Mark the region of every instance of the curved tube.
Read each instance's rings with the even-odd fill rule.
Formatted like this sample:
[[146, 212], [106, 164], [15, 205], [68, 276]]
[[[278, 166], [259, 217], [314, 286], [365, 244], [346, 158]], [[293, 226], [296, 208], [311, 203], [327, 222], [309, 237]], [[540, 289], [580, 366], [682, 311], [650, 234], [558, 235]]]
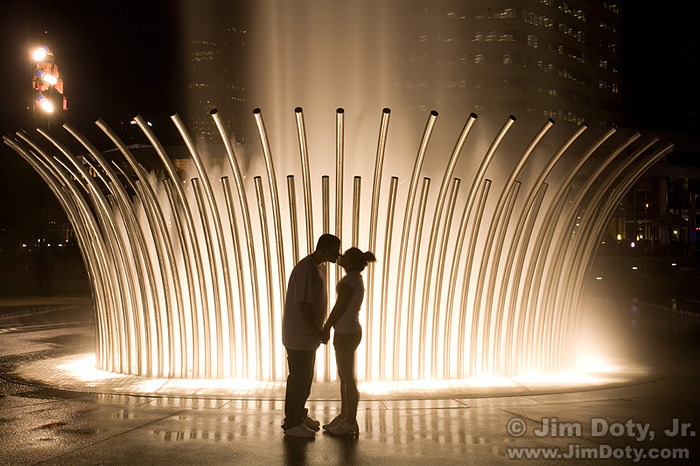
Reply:
[[[536, 281], [542, 279], [541, 271], [547, 266], [547, 249], [551, 244], [551, 239], [556, 228], [555, 223], [557, 219], [561, 218], [561, 213], [564, 208], [564, 203], [568, 195], [568, 188], [580, 170], [598, 148], [617, 131], [614, 129], [610, 129], [594, 142], [584, 153], [569, 170], [566, 178], [553, 197], [548, 210], [545, 215], [539, 234], [535, 236], [534, 246], [526, 274], [526, 281], [541, 283], [545, 282]], [[521, 295], [521, 303], [537, 303], [541, 287], [535, 288], [525, 286]], [[535, 315], [540, 312], [540, 308], [531, 308]], [[534, 339], [534, 345], [541, 345], [541, 341]], [[548, 297], [552, 289], [543, 290]], [[560, 242], [559, 253], [564, 253]], [[543, 247], [546, 250], [541, 256]], [[530, 334], [531, 338], [535, 337]], [[564, 224], [563, 228], [567, 228]]]
[[[260, 299], [258, 279], [257, 264], [254, 245], [254, 236], [252, 230], [252, 225], [246, 193], [241, 172], [236, 155], [225, 128], [221, 119], [216, 110], [212, 110], [211, 115], [214, 120], [226, 150], [227, 157], [232, 173], [242, 211], [244, 232], [245, 235], [251, 278], [253, 306], [259, 316], [260, 310]], [[233, 223], [234, 219], [232, 216], [231, 220]], [[261, 352], [259, 357], [262, 357]]]
[[[376, 242], [380, 192], [386, 144], [390, 114], [390, 108], [383, 108], [375, 161], [374, 176], [370, 212], [370, 220], [368, 246], [370, 251], [376, 251]], [[367, 289], [365, 303], [365, 307], [367, 315], [367, 319], [369, 326], [373, 322], [374, 306], [374, 264], [368, 264], [367, 271]], [[368, 373], [372, 373], [371, 342], [371, 338], [367, 338], [368, 346], [366, 364]]]
[[[335, 235], [341, 239], [343, 236], [343, 217], [344, 195], [344, 114], [345, 112], [343, 108], [338, 108], [336, 111], [336, 183], [335, 206]], [[335, 278], [334, 283], [338, 283], [341, 278], [342, 273], [340, 265], [336, 264], [334, 268], [335, 272]]]
[[[528, 309], [526, 332], [522, 337], [526, 347], [531, 348], [539, 348], [542, 343], [536, 340], [535, 334], [542, 335], [542, 324], [540, 315], [543, 310], [536, 308], [529, 308], [526, 294], [521, 299], [521, 305]], [[553, 213], [556, 217], [560, 217], [565, 206], [566, 197], [570, 191], [571, 186], [564, 190], [564, 195], [559, 199], [556, 198], [552, 201]], [[532, 274], [528, 272], [525, 276], [525, 281], [524, 290], [535, 287]], [[532, 254], [536, 255], [538, 249], [542, 246], [536, 240]], [[540, 282], [538, 289], [543, 287], [544, 282]], [[544, 221], [546, 224], [546, 216]]]
[[[117, 166], [120, 171], [137, 194], [144, 208], [156, 247], [155, 248], [161, 268], [161, 273], [164, 290], [165, 309], [163, 315], [170, 330], [172, 324], [169, 313], [172, 308], [170, 287], [174, 287], [177, 310], [181, 308], [181, 297], [179, 277], [174, 256], [174, 251], [167, 231], [166, 224], [162, 210], [158, 206], [155, 193], [149, 183], [132, 183], [130, 178]], [[147, 175], [123, 142], [101, 119], [95, 123], [112, 141], [122, 154], [139, 178], [147, 180]], [[162, 370], [165, 366], [163, 346], [167, 340], [169, 346], [168, 357], [169, 357], [168, 376], [174, 376], [174, 352], [172, 338], [166, 337], [161, 320], [163, 316], [156, 316], [156, 325], [159, 338], [162, 342], [158, 356], [160, 372], [157, 376], [163, 376]], [[168, 280], [166, 273], [168, 270], [172, 276], [172, 282]]]
[[[170, 218], [174, 224], [173, 230], [175, 231], [180, 245], [184, 244], [185, 239], [184, 234], [184, 229], [180, 222], [180, 217], [174, 213], [177, 209], [177, 205], [172, 185], [172, 180], [165, 178], [162, 183], [168, 199], [171, 214]], [[198, 337], [194, 333], [198, 326], [196, 323], [196, 308], [192, 310], [193, 340], [199, 341]], [[180, 338], [187, 338], [186, 323], [184, 319], [179, 320], [180, 330]], [[206, 293], [206, 288], [203, 277], [198, 277], [199, 281], [198, 285], [202, 293]], [[193, 367], [198, 365], [198, 360], [194, 358], [195, 354], [199, 355], [199, 348], [194, 347], [193, 350]], [[195, 291], [194, 289], [189, 289], [188, 294], [191, 303]], [[187, 366], [183, 365], [183, 374], [187, 373]], [[183, 359], [188, 355], [184, 352]], [[203, 309], [208, 309], [208, 307]]]
[[[423, 290], [423, 301], [421, 309], [422, 314], [427, 313], [430, 301], [432, 275], [439, 223], [441, 219], [447, 190], [447, 185], [451, 177], [463, 144], [467, 136], [463, 134], [460, 138], [461, 143], [454, 150], [444, 176], [436, 206], [436, 211], [433, 220], [428, 248], [428, 253], [427, 268]], [[472, 203], [475, 196], [476, 188], [480, 184], [493, 157], [501, 142], [510, 128], [516, 120], [514, 116], [510, 115], [503, 127], [492, 143], [477, 171], [467, 203], [468, 205]], [[419, 347], [421, 348], [421, 355], [418, 361], [423, 363], [426, 344], [426, 334], [427, 330], [424, 326], [421, 330]], [[425, 376], [425, 371], [422, 365], [419, 369], [421, 376]]]
[[[250, 370], [248, 357], [249, 351], [248, 314], [249, 310], [246, 305], [246, 290], [243, 272], [242, 254], [240, 244], [240, 236], [236, 219], [234, 203], [230, 183], [227, 177], [223, 177], [219, 180], [222, 184], [226, 203], [234, 250], [234, 257], [236, 265], [239, 293], [241, 304], [240, 312], [241, 332], [243, 336], [242, 348], [243, 372], [247, 378]], [[260, 308], [254, 306], [252, 311], [256, 325], [255, 330], [255, 337], [257, 352], [258, 355], [262, 355], [262, 337], [261, 339], [262, 326], [260, 320]], [[256, 358], [258, 364], [256, 367], [256, 378], [261, 379], [263, 374], [262, 365], [262, 357]]]
[[[465, 373], [464, 368], [465, 341], [466, 335], [466, 327], [468, 307], [467, 299], [469, 287], [471, 282], [471, 269], [470, 265], [476, 244], [476, 238], [480, 227], [487, 198], [490, 190], [491, 180], [484, 178], [480, 186], [479, 197], [476, 204], [477, 213], [473, 223], [468, 252], [468, 259], [464, 268], [464, 279], [460, 303], [460, 313], [458, 323], [458, 336], [457, 369], [459, 378], [463, 378]], [[469, 216], [463, 214], [463, 219], [462, 223], [466, 224]], [[463, 213], [471, 212], [471, 208], [467, 206]], [[472, 376], [474, 369], [472, 365], [469, 372]], [[476, 335], [472, 333], [470, 339], [476, 338]], [[466, 232], [466, 225], [464, 229]]]
[[[263, 251], [267, 283], [268, 333], [270, 365], [269, 374], [269, 379], [274, 381], [276, 373], [276, 346], [277, 338], [275, 330], [275, 321], [277, 317], [275, 310], [272, 274], [271, 267], [269, 233], [268, 234], [267, 219], [261, 177], [257, 176], [254, 179], [259, 213], [263, 247]], [[279, 319], [281, 323], [281, 313]]]
[[[41, 127], [36, 130], [60, 151], [65, 157], [78, 171], [79, 175], [71, 173], [76, 180], [85, 179], [83, 187], [90, 196], [102, 228], [109, 239], [107, 243], [111, 250], [120, 272], [117, 276], [120, 280], [120, 287], [125, 291], [131, 305], [122, 308], [122, 317], [124, 325], [125, 344], [137, 343], [135, 348], [123, 348], [126, 357], [128, 374], [143, 374], [143, 364], [142, 357], [144, 352], [141, 346], [141, 339], [140, 328], [137, 324], [137, 311], [139, 307], [136, 300], [136, 293], [131, 291], [136, 288], [143, 292], [142, 282], [135, 280], [132, 272], [134, 265], [131, 256], [124, 254], [128, 247], [128, 242], [118, 230], [113, 220], [108, 201], [94, 179], [72, 153], [66, 147]], [[135, 372], [132, 359], [136, 359], [137, 368]], [[136, 333], [132, 339], [132, 332]], [[69, 171], [68, 167], [64, 167]]]
[[[80, 211], [80, 215], [89, 227], [92, 240], [98, 242], [100, 255], [105, 264], [106, 273], [105, 277], [109, 277], [106, 283], [113, 298], [112, 302], [116, 311], [123, 317], [123, 311], [126, 306], [118, 278], [115, 273], [116, 269], [113, 252], [106, 243], [95, 218], [86, 199], [82, 196], [69, 178], [56, 165], [55, 161], [44, 151], [32, 141], [26, 133], [18, 132], [17, 135], [34, 151], [33, 156], [48, 168], [53, 175], [59, 179], [62, 186], [69, 191]], [[108, 356], [112, 363], [109, 370], [124, 370], [124, 362], [120, 348], [123, 342], [119, 340], [123, 337], [123, 321], [109, 316], [110, 329], [111, 333], [107, 335], [110, 342], [111, 352]]]
[[[325, 175], [322, 178], [322, 230], [324, 234], [330, 232], [330, 193], [329, 176]], [[330, 381], [331, 373], [331, 361], [332, 357], [330, 344], [326, 344], [323, 350], [324, 354], [323, 369], [323, 381]], [[326, 264], [325, 271], [326, 295], [330, 297], [333, 296], [332, 291], [333, 287], [331, 285], [329, 275], [330, 277], [330, 264]], [[326, 312], [327, 317], [330, 313], [330, 300], [328, 300]], [[338, 264], [333, 268], [338, 272]]]
[[151, 258], [147, 251], [144, 235], [137, 222], [135, 212], [129, 196], [115, 173], [99, 151], [74, 127], [67, 123], [62, 126], [69, 133], [86, 149], [100, 166], [95, 166], [87, 157], [86, 160], [104, 184], [108, 190], [117, 201], [117, 205], [129, 237], [135, 239], [137, 245], [130, 246], [137, 251], [137, 274], [142, 274], [146, 276], [148, 286], [144, 286], [146, 292], [145, 297], [142, 293], [142, 320], [144, 327], [143, 335], [149, 355], [146, 359], [145, 376], [153, 376], [153, 363], [150, 354], [155, 351], [152, 337], [151, 322], [148, 310], [153, 309], [156, 313], [160, 313], [160, 302], [156, 296], [156, 283]]
[[277, 181], [270, 148], [269, 140], [260, 108], [257, 108], [253, 111], [263, 151], [268, 178], [268, 184], [270, 191], [271, 203], [274, 223], [278, 268], [278, 277], [281, 299], [286, 295], [286, 282], [285, 261], [282, 226]]
[[[611, 172], [602, 186], [596, 190], [594, 197], [588, 204], [597, 213], [599, 206], [603, 207], [605, 220], [608, 219], [618, 202], [613, 202], [618, 191], [613, 187], [616, 183], [620, 188], [626, 185], [629, 179], [633, 179], [641, 174], [672, 149], [672, 145], [665, 146], [657, 150], [639, 167], [633, 170], [623, 178], [622, 183], [618, 182], [624, 171], [654, 144], [659, 140], [654, 138], [639, 148], [629, 157]], [[586, 256], [585, 243], [582, 235], [577, 235], [573, 248], [574, 252], [573, 257], [568, 258], [568, 263], [564, 266], [576, 266], [583, 267], [587, 265], [584, 261]], [[583, 218], [581, 231], [588, 236], [590, 243], [590, 249], [596, 250], [595, 244], [600, 236], [594, 236], [595, 231], [596, 219], [601, 223], [600, 217], [595, 217], [590, 213]], [[572, 307], [574, 303], [573, 295], [583, 286], [570, 279], [566, 280], [562, 279], [563, 284], [567, 289], [556, 302], [560, 304]], [[603, 201], [603, 195], [613, 190], [609, 203]]]
[[[117, 322], [119, 337], [118, 342], [120, 354], [120, 371], [134, 374], [133, 361], [135, 352], [132, 348], [134, 323], [132, 318], [134, 310], [128, 306], [129, 301], [134, 302], [134, 296], [127, 292], [131, 296], [127, 297], [122, 296], [121, 307], [116, 309], [120, 313]], [[126, 276], [125, 265], [122, 261], [123, 257], [115, 251], [120, 249], [117, 239], [108, 225], [111, 221], [106, 218], [110, 213], [105, 214], [95, 199], [91, 197], [91, 203], [94, 209], [93, 213], [96, 217], [103, 233], [107, 237], [105, 243], [112, 259], [114, 268], [113, 274], [119, 281], [118, 285], [121, 291], [131, 288]], [[68, 173], [67, 180], [74, 180], [89, 196], [90, 190], [84, 177], [71, 169], [65, 162], [54, 156], [54, 160]], [[139, 369], [143, 366], [139, 364]]]
[[71, 196], [70, 190], [62, 188], [62, 182], [59, 176], [55, 175], [51, 168], [20, 145], [19, 141], [8, 135], [3, 135], [3, 142], [12, 149], [33, 168], [57, 197], [75, 230], [77, 240], [81, 246], [81, 250], [91, 282], [94, 295], [97, 330], [96, 335], [98, 367], [107, 370], [114, 370], [111, 366], [110, 350], [115, 342], [107, 331], [112, 327], [110, 315], [106, 312], [110, 305], [114, 306], [114, 298], [111, 288], [106, 285], [108, 274], [105, 268], [107, 261], [101, 258], [105, 251], [99, 247], [102, 238], [98, 236], [91, 236], [91, 224], [95, 220], [91, 218], [83, 218], [79, 200]]
[[[516, 181], [511, 188], [511, 194], [504, 208], [505, 215], [502, 223], [500, 223], [497, 234], [499, 236], [504, 236], [514, 210], [515, 204], [521, 185], [520, 181]], [[486, 332], [490, 332], [490, 323], [492, 308], [492, 301], [494, 298], [493, 293], [487, 296], [486, 305], [488, 306], [485, 314], [487, 318], [485, 322], [484, 329]], [[491, 341], [498, 345], [503, 315], [497, 314], [495, 320], [494, 331], [494, 335]], [[496, 373], [496, 367], [500, 361], [493, 355], [497, 354], [495, 349], [490, 353], [492, 356], [491, 361], [491, 369], [492, 373]], [[499, 269], [496, 262], [491, 270], [491, 274], [489, 278], [491, 282], [496, 282]], [[503, 242], [498, 241], [494, 255], [501, 257], [503, 248]], [[487, 333], [490, 338], [491, 333]]]
[[[517, 338], [521, 336], [525, 324], [526, 314], [520, 315], [528, 311], [523, 305], [519, 307], [514, 307], [508, 308], [511, 314], [509, 320], [517, 323], [507, 325], [507, 333], [512, 334], [517, 327], [516, 339], [507, 341], [506, 345], [511, 345], [508, 351], [512, 356], [510, 360], [512, 364], [522, 356], [518, 343], [522, 343], [522, 340], [518, 340]], [[529, 215], [525, 223], [525, 227], [528, 231], [532, 231], [549, 186], [547, 183], [543, 183], [534, 197]], [[523, 261], [518, 261], [516, 270], [512, 274], [519, 281], [522, 275]], [[511, 243], [509, 255], [518, 244]], [[517, 297], [513, 298], [517, 304]], [[518, 367], [524, 367], [522, 363]]]
[[287, 181], [289, 204], [291, 235], [293, 258], [293, 263], [296, 264], [299, 262], [299, 241], [298, 228], [297, 211], [296, 192], [294, 179], [294, 175], [287, 175]]
[[[436, 209], [433, 217], [433, 221], [426, 259], [426, 271], [423, 290], [423, 300], [421, 308], [421, 313], [427, 312], [427, 308], [430, 297], [430, 283], [432, 272], [433, 255], [436, 239], [436, 230], [440, 220], [447, 190], [447, 184], [451, 178], [459, 156], [470, 132], [477, 118], [477, 114], [471, 113], [464, 126], [456, 143], [443, 176], [443, 179], [436, 203]], [[476, 196], [476, 187], [473, 185], [466, 205], [473, 203], [473, 200]], [[421, 349], [421, 354], [424, 354], [425, 338], [423, 328], [420, 332], [421, 340], [419, 346]], [[423, 358], [419, 357], [419, 372], [423, 375]], [[478, 170], [477, 177], [479, 177], [482, 170]], [[415, 293], [415, 289], [410, 292]]]
[[[224, 231], [218, 204], [213, 189], [211, 179], [208, 174], [201, 157], [195, 146], [191, 137], [178, 115], [174, 114], [171, 118], [188, 150], [193, 161], [202, 184], [207, 206], [212, 214], [214, 229], [218, 246], [219, 256], [225, 289], [228, 310], [230, 315], [232, 314], [233, 301], [231, 284], [231, 274], [230, 270], [228, 249], [225, 242]], [[219, 287], [216, 280], [212, 280], [212, 286], [216, 291], [215, 298], [218, 298], [218, 291]], [[217, 275], [217, 270], [216, 261], [213, 261], [212, 276]], [[196, 321], [195, 302], [192, 303], [193, 315], [192, 314], [193, 322]], [[207, 236], [209, 243], [214, 244], [211, 235]], [[206, 274], [199, 279], [206, 282]], [[210, 248], [207, 248], [208, 255], [211, 255]], [[201, 309], [207, 309], [208, 305], [204, 305]], [[214, 305], [218, 309], [220, 305], [216, 304]], [[188, 271], [191, 268], [187, 266]], [[207, 288], [201, 288], [203, 291]]]
[[307, 254], [311, 254], [314, 250], [313, 215], [312, 193], [310, 171], [306, 133], [303, 111], [302, 107], [296, 107], [295, 112], [301, 162], [303, 187], [306, 225]]
[[[562, 245], [558, 249], [554, 251], [555, 258], [549, 271], [546, 276], [556, 278], [557, 271], [562, 269], [565, 251], [568, 251], [568, 245], [570, 241], [571, 232], [567, 229], [574, 224], [576, 216], [580, 210], [585, 197], [593, 185], [602, 175], [605, 169], [632, 143], [640, 137], [640, 133], [636, 133], [628, 138], [605, 158], [596, 168], [588, 178], [583, 186], [578, 190], [578, 194], [571, 204], [567, 218], [563, 221], [557, 237], [554, 244]], [[547, 306], [549, 306], [553, 295], [550, 292], [547, 297]], [[544, 271], [541, 271], [537, 276], [541, 281]], [[651, 146], [655, 141], [653, 140], [646, 144], [647, 148]], [[549, 249], [548, 241], [544, 240], [545, 247]], [[637, 158], [634, 154], [630, 160]], [[637, 155], [642, 154], [638, 150]]]
[[[403, 310], [402, 305], [404, 289], [404, 283], [408, 244], [412, 219], [420, 172], [425, 158], [427, 147], [435, 125], [438, 114], [436, 110], [431, 110], [430, 115], [423, 133], [414, 165], [408, 192], [401, 233], [401, 239], [399, 249], [397, 273], [396, 309], [394, 329], [394, 334], [398, 340], [401, 330], [401, 317]], [[394, 350], [394, 360], [397, 360], [399, 356], [399, 345], [395, 345]], [[394, 363], [394, 379], [398, 379], [398, 365]]]
[[352, 217], [352, 246], [358, 247], [359, 243], [359, 233], [360, 211], [361, 180], [361, 177], [355, 175], [353, 182], [353, 194]]
[[[502, 212], [512, 188], [515, 184], [517, 179], [521, 174], [525, 166], [535, 149], [546, 134], [553, 126], [556, 123], [550, 117], [530, 143], [511, 172], [509, 177], [505, 183], [494, 210], [497, 213]], [[499, 215], [494, 215], [491, 220], [491, 224], [488, 231], [482, 257], [482, 267], [484, 267], [483, 259], [492, 261], [491, 270], [498, 270], [501, 253], [490, 254], [491, 249], [494, 245], [499, 252], [502, 248], [508, 228], [507, 222], [501, 230], [501, 234], [497, 236], [495, 232], [502, 217]], [[456, 272], [457, 268], [453, 260], [453, 265], [450, 275], [450, 285], [448, 293], [448, 313], [453, 307], [454, 286], [456, 281]], [[495, 283], [491, 281], [486, 302], [487, 308], [487, 314], [491, 312]], [[461, 255], [461, 245], [459, 252]]]
[[578, 296], [573, 296], [571, 307], [576, 311], [569, 314], [563, 323], [560, 342], [571, 341], [566, 339], [572, 338], [577, 333], [583, 313], [582, 307], [580, 305], [585, 292], [585, 279], [589, 276], [596, 250], [595, 244], [604, 230], [606, 223], [612, 215], [615, 209], [626, 193], [641, 177], [648, 170], [663, 157], [669, 154], [673, 150], [674, 144], [666, 144], [653, 153], [636, 169], [631, 171], [621, 182], [617, 184], [603, 210], [603, 215], [598, 216], [588, 240], [589, 244], [589, 251], [584, 251], [585, 259], [580, 263], [584, 265], [584, 272], [579, 279], [579, 286], [574, 291], [578, 292]]
[[[391, 244], [392, 240], [398, 181], [398, 177], [392, 177], [390, 184], [386, 225], [385, 232], [386, 230], [382, 268], [383, 272], [382, 283], [382, 303], [380, 315], [379, 350], [380, 350], [379, 369], [380, 378], [386, 379], [385, 370], [385, 364], [387, 353], [386, 347], [388, 339], [387, 336], [387, 327], [388, 311], [387, 301], [389, 289], [389, 277], [391, 253]], [[371, 335], [370, 328], [366, 334]]]
[[418, 262], [422, 240], [423, 228], [431, 179], [424, 176], [420, 195], [417, 219], [412, 250], [412, 266], [409, 284], [409, 292], [408, 311], [406, 327], [406, 379], [411, 381], [413, 369], [413, 343], [415, 331], [414, 326], [414, 309], [416, 285], [418, 270]]
[[[369, 250], [373, 252], [376, 248], [376, 240], [380, 193], [382, 176], [390, 113], [390, 108], [383, 108], [375, 161], [374, 177], [370, 213], [369, 242]], [[368, 292], [368, 304], [372, 303], [372, 294]], [[369, 272], [373, 271], [370, 263]], [[370, 278], [369, 282], [373, 282]]]
[[[574, 133], [559, 149], [550, 159], [531, 187], [522, 209], [516, 226], [513, 232], [513, 236], [504, 267], [504, 272], [497, 313], [508, 313], [515, 312], [515, 302], [520, 281], [520, 271], [524, 262], [531, 230], [525, 230], [525, 224], [531, 215], [540, 189], [544, 184], [546, 178], [566, 151], [581, 135], [589, 127], [583, 123]], [[512, 334], [506, 334], [506, 341], [512, 341]], [[534, 216], [531, 222], [534, 227]], [[511, 325], [507, 329], [512, 330]], [[508, 296], [509, 300], [505, 303]], [[522, 242], [523, 246], [519, 247]]]
[[[223, 309], [218, 298], [218, 280], [212, 279], [215, 304], [215, 308], [213, 309], [215, 326], [217, 374], [221, 377], [225, 376], [224, 364], [225, 352], [224, 345], [223, 324], [222, 317]], [[200, 182], [197, 178], [192, 178], [191, 183], [200, 217], [201, 224], [205, 239], [208, 244], [212, 241], [212, 233]], [[227, 301], [226, 308], [228, 312], [229, 340], [232, 345], [235, 340], [234, 318], [233, 315], [232, 302], [229, 300], [230, 292], [227, 296]], [[214, 275], [216, 268], [215, 269], [216, 258], [211, 247], [207, 247], [208, 262], [212, 269], [212, 275]], [[231, 377], [235, 373], [232, 354], [231, 356]], [[172, 191], [171, 187], [172, 181], [165, 180], [166, 184], [169, 188], [169, 195]], [[177, 207], [173, 199], [171, 203], [174, 212], [176, 212]], [[206, 284], [200, 279], [200, 287], [206, 290]], [[211, 313], [212, 310], [207, 309], [203, 312]]]
[[[442, 313], [440, 305], [440, 298], [442, 294], [443, 278], [442, 274], [438, 273], [436, 287], [436, 302], [433, 313], [431, 351], [432, 357], [431, 372], [432, 378], [438, 378], [439, 343], [438, 338], [441, 316], [444, 318], [445, 326], [449, 325], [449, 321], [447, 320], [448, 312]], [[446, 261], [446, 257], [448, 249], [449, 234], [457, 199], [457, 195], [461, 181], [459, 178], [454, 178], [452, 184], [452, 189], [448, 197], [447, 208], [447, 214], [442, 231], [442, 238], [438, 242], [439, 246], [439, 259], [438, 264], [442, 264]], [[447, 374], [447, 369], [443, 367], [443, 373]], [[443, 348], [447, 348], [444, 341], [443, 342]]]

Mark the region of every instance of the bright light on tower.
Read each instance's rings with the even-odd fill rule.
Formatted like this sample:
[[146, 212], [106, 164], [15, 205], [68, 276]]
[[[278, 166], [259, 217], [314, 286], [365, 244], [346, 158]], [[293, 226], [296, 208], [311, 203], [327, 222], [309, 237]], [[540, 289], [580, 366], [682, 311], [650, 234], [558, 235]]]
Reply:
[[40, 69], [36, 69], [36, 75], [41, 79], [47, 83], [51, 85], [55, 85], [58, 81], [58, 79], [54, 76]]
[[41, 106], [44, 111], [48, 113], [52, 113], [54, 110], [53, 104], [43, 95], [39, 95], [37, 99], [37, 103]]
[[48, 48], [45, 45], [34, 50], [33, 55], [33, 59], [38, 62], [40, 62], [46, 58], [49, 54]]

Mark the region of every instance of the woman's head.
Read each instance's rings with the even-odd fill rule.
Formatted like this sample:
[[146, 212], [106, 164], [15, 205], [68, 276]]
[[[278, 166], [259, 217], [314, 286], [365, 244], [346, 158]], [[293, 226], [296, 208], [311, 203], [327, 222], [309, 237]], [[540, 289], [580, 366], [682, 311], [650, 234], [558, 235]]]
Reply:
[[363, 253], [359, 248], [352, 247], [345, 251], [345, 252], [337, 262], [348, 271], [355, 271], [360, 272], [364, 270], [368, 263], [377, 261], [373, 253], [369, 251]]

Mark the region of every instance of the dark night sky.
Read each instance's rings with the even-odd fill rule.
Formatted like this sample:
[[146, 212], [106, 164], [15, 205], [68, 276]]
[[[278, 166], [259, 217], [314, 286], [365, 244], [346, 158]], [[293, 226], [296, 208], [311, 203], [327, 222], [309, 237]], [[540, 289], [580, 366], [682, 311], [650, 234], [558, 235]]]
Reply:
[[[181, 69], [174, 52], [180, 47], [178, 35], [179, 21], [175, 2], [153, 1], [87, 2], [23, 1], [11, 0], [0, 7], [0, 33], [2, 48], [0, 71], [3, 99], [0, 108], [0, 130], [3, 134], [16, 132], [19, 128], [30, 130], [31, 114], [26, 108], [32, 100], [31, 77], [33, 67], [29, 61], [28, 41], [39, 38], [46, 29], [49, 44], [64, 80], [64, 92], [68, 99], [67, 120], [97, 144], [109, 147], [107, 139], [93, 123], [100, 117], [116, 129], [122, 120], [127, 122], [139, 114], [161, 126], [170, 128], [169, 115], [182, 110], [176, 107], [184, 101], [179, 98]], [[11, 251], [21, 241], [25, 241], [34, 233], [37, 179], [33, 171], [17, 154], [3, 144], [0, 148], [0, 254]], [[50, 218], [60, 219], [63, 215], [50, 194]], [[64, 131], [52, 126], [51, 131], [59, 134]]]
[[3, 5], [2, 34], [3, 53], [1, 67], [5, 97], [0, 122], [3, 133], [26, 126], [26, 102], [31, 94], [31, 71], [28, 59], [28, 42], [40, 37], [44, 30], [48, 30], [47, 38], [63, 77], [65, 94], [68, 98], [69, 110], [66, 115], [71, 123], [80, 128], [89, 125], [100, 116], [112, 125], [141, 113], [147, 118], [162, 114], [166, 117], [177, 110], [179, 79], [182, 72], [173, 52], [179, 48], [177, 2], [152, 1], [140, 2], [130, 0], [117, 2], [57, 2], [41, 0], [30, 2], [17, 1]]
[[[82, 1], [55, 2], [46, 0], [28, 1], [10, 0], [1, 6], [0, 27], [3, 48], [0, 60], [0, 72], [3, 94], [0, 110], [0, 129], [3, 134], [28, 126], [27, 104], [31, 94], [31, 66], [28, 60], [27, 39], [48, 30], [50, 42], [64, 79], [69, 108], [67, 119], [90, 137], [100, 135], [92, 123], [100, 116], [114, 127], [140, 113], [159, 127], [156, 132], [162, 137], [162, 128], [172, 128], [167, 118], [175, 112], [183, 113], [185, 101], [182, 95], [183, 57], [179, 54], [182, 28], [176, 2], [123, 0], [118, 2]], [[642, 127], [668, 127], [674, 119], [662, 116], [676, 113], [677, 84], [688, 77], [673, 61], [674, 53], [694, 39], [696, 15], [686, 7], [661, 11], [642, 6], [642, 2], [627, 1], [628, 25], [626, 77], [630, 94], [626, 100], [636, 119], [633, 123]], [[33, 173], [16, 154], [3, 145], [0, 152], [0, 229], [22, 216], [23, 209], [33, 203], [34, 183]]]
[[[148, 118], [166, 117], [176, 111], [182, 111], [182, 56], [176, 52], [181, 48], [181, 27], [177, 2], [128, 0], [116, 2], [74, 1], [58, 2], [45, 0], [29, 1], [12, 0], [3, 3], [0, 22], [3, 48], [0, 69], [4, 91], [3, 106], [0, 112], [0, 129], [3, 133], [26, 126], [26, 103], [30, 95], [30, 65], [27, 60], [27, 30], [32, 38], [46, 29], [65, 81], [65, 92], [69, 100], [68, 120], [78, 127], [90, 126], [97, 117], [103, 117], [112, 125], [141, 113]], [[639, 2], [627, 2], [627, 32], [631, 35], [627, 40], [626, 86], [630, 93], [626, 103], [645, 126], [653, 126], [653, 116], [672, 111], [679, 77], [672, 55], [694, 38], [696, 15], [685, 6], [681, 9], [659, 10], [641, 6]]]

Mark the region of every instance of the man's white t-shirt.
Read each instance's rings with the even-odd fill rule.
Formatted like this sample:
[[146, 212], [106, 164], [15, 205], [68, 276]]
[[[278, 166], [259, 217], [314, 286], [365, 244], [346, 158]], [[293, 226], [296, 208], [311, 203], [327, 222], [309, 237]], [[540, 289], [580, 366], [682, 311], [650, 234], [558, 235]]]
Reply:
[[302, 317], [298, 303], [306, 303], [310, 304], [314, 321], [319, 329], [323, 326], [326, 317], [327, 307], [327, 295], [325, 277], [325, 265], [319, 266], [310, 254], [297, 264], [291, 272], [288, 284], [282, 321], [282, 340], [285, 347], [292, 350], [316, 350], [321, 342], [313, 335], [312, 331]]
[[350, 271], [339, 281], [336, 290], [343, 284], [349, 285], [353, 290], [351, 298], [347, 309], [336, 323], [334, 329], [336, 333], [345, 334], [353, 334], [362, 332], [362, 328], [359, 319], [359, 314], [363, 301], [365, 289], [362, 275], [356, 271]]

